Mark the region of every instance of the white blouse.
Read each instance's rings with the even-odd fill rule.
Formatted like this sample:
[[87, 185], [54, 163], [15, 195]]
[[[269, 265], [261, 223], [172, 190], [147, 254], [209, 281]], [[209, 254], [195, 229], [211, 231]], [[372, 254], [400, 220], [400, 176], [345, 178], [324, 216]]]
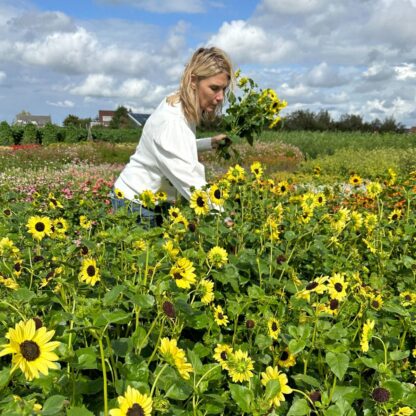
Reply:
[[167, 193], [169, 201], [177, 200], [177, 191], [184, 197], [189, 200], [191, 194], [190, 187], [198, 189], [206, 185], [204, 166], [198, 160], [198, 151], [211, 149], [211, 138], [200, 139], [196, 140], [195, 131], [195, 126], [187, 121], [183, 113], [181, 104], [169, 105], [165, 98], [151, 115], [146, 122], [138, 145], [134, 153], [114, 184], [114, 188], [122, 191], [126, 199], [139, 202], [138, 195], [147, 190], [154, 192], [162, 191]]

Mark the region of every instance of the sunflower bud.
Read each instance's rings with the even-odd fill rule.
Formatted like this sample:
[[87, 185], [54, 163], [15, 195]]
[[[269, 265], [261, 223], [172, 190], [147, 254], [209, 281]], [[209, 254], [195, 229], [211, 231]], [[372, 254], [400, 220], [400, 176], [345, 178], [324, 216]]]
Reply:
[[42, 320], [38, 317], [33, 317], [35, 318], [32, 318], [35, 323], [35, 326], [36, 330], [37, 330], [43, 326]]
[[165, 314], [170, 318], [174, 319], [176, 316], [176, 312], [174, 306], [171, 302], [167, 301], [165, 301], [162, 306], [162, 308]]
[[378, 387], [374, 389], [372, 393], [372, 397], [375, 401], [379, 403], [383, 403], [388, 401], [390, 397], [390, 392], [386, 389], [382, 387]]

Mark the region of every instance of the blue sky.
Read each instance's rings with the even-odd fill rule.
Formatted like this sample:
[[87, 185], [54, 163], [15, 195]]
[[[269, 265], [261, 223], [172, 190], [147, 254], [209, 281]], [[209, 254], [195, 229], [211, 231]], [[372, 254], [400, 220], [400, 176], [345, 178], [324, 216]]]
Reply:
[[184, 64], [197, 46], [216, 45], [226, 50], [243, 73], [252, 77], [263, 88], [273, 88], [289, 103], [287, 112], [303, 109], [314, 111], [328, 110], [335, 119], [346, 113], [360, 114], [366, 119], [393, 117], [407, 126], [416, 125], [416, 10], [416, 0], [296, 0], [55, 0], [1, 0], [0, 8], [0, 119], [11, 123], [18, 112], [25, 110], [37, 115], [51, 115], [53, 122], [59, 125], [68, 114], [96, 118], [99, 109], [115, 109], [121, 104], [140, 112], [151, 112], [165, 95], [176, 89]]

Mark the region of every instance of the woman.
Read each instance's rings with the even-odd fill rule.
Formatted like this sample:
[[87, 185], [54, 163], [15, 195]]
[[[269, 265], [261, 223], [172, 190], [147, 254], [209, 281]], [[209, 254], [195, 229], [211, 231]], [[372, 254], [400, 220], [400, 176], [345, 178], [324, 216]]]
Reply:
[[198, 189], [206, 185], [204, 166], [198, 160], [198, 152], [218, 147], [216, 146], [227, 137], [223, 134], [209, 138], [196, 140], [195, 131], [201, 121], [212, 119], [220, 112], [227, 90], [233, 82], [233, 69], [230, 60], [224, 51], [215, 47], [199, 48], [186, 66], [181, 81], [179, 91], [163, 100], [147, 121], [144, 127], [140, 141], [134, 153], [114, 184], [114, 192], [112, 202], [114, 210], [127, 205], [130, 211], [138, 214], [137, 223], [147, 223], [151, 226], [159, 225], [162, 220], [161, 207], [151, 210], [142, 206], [139, 198], [140, 194], [147, 190], [166, 193], [168, 202], [174, 202], [180, 195], [189, 200], [193, 189]]

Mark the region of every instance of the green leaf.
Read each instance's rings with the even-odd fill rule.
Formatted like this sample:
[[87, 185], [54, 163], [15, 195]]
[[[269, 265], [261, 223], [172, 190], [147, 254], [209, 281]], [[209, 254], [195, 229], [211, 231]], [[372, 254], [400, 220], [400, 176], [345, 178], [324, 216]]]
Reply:
[[275, 379], [272, 379], [267, 382], [266, 387], [265, 396], [265, 400], [268, 401], [272, 400], [279, 392], [281, 387], [280, 384], [279, 380]]
[[94, 416], [94, 414], [85, 408], [85, 406], [81, 407], [70, 407], [72, 408], [68, 409], [67, 416]]
[[203, 367], [203, 365], [197, 353], [196, 353], [193, 351], [189, 350], [187, 351], [190, 362], [191, 363], [195, 373], [197, 374], [201, 374], [201, 371]]
[[50, 397], [44, 402], [41, 414], [45, 416], [49, 416], [56, 415], [61, 412], [62, 409], [64, 405], [64, 403], [66, 399], [64, 396], [59, 395], [55, 395]]
[[306, 345], [306, 341], [302, 339], [296, 340], [294, 340], [294, 339], [290, 341], [288, 345], [289, 351], [292, 354], [296, 354], [298, 353], [304, 349]]
[[404, 389], [403, 384], [396, 380], [389, 380], [385, 382], [384, 382], [382, 386], [388, 390], [390, 391], [391, 397], [393, 401], [398, 401], [403, 397], [404, 393]]
[[410, 351], [409, 350], [405, 351], [397, 350], [395, 351], [391, 351], [389, 355], [390, 355], [390, 359], [394, 361], [399, 361], [404, 359], [408, 357], [410, 353]]
[[135, 294], [133, 295], [128, 295], [128, 296], [133, 303], [143, 309], [149, 309], [153, 307], [155, 303], [155, 299], [152, 295], [146, 294]]
[[33, 292], [26, 288], [19, 288], [19, 289], [13, 292], [12, 294], [13, 298], [15, 298], [18, 302], [27, 303], [28, 303], [37, 295]]
[[294, 376], [291, 377], [296, 381], [297, 384], [302, 383], [318, 388], [320, 387], [320, 382], [315, 378], [311, 376], [302, 374], [298, 374]]
[[119, 285], [115, 286], [103, 296], [103, 303], [105, 306], [109, 306], [115, 303], [117, 300], [119, 296], [126, 288], [124, 285]]
[[349, 364], [349, 358], [347, 354], [341, 353], [328, 352], [326, 355], [325, 359], [331, 370], [337, 377], [339, 380], [343, 380], [342, 379], [345, 374]]
[[251, 412], [251, 404], [254, 398], [253, 393], [250, 389], [244, 386], [236, 384], [231, 384], [230, 382], [229, 387], [233, 399], [236, 403], [244, 412], [249, 413]]
[[379, 366], [379, 364], [375, 359], [366, 357], [360, 357], [360, 361], [367, 367], [371, 368], [375, 370], [378, 370]]
[[306, 400], [306, 399], [301, 398], [303, 399], [298, 399], [294, 401], [287, 414], [287, 416], [299, 416], [308, 415], [310, 411], [310, 408]]
[[271, 346], [273, 342], [272, 338], [263, 334], [258, 334], [255, 339], [255, 344], [262, 350], [263, 350]]
[[10, 375], [10, 370], [9, 368], [5, 368], [0, 371], [0, 387], [4, 387], [8, 384]]

